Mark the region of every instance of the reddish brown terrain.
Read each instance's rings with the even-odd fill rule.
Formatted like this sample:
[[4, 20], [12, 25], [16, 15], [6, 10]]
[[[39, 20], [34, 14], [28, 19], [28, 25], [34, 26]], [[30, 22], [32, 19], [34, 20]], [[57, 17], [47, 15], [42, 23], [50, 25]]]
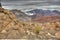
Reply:
[[42, 22], [49, 22], [60, 21], [60, 16], [44, 16], [42, 17], [33, 19], [33, 21]]

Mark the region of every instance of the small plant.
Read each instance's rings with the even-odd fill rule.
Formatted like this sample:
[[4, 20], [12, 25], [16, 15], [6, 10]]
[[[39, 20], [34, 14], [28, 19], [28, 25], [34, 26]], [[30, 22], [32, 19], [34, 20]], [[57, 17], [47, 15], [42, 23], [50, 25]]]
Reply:
[[27, 24], [24, 23], [21, 25], [25, 26]]
[[43, 29], [40, 27], [36, 27], [35, 30], [36, 33], [39, 34], [39, 32]]

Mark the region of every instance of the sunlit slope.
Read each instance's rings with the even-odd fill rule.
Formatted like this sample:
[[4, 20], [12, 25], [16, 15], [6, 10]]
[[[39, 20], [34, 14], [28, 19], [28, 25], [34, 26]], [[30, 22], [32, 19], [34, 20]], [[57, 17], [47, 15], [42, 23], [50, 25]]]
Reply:
[[60, 22], [56, 21], [57, 22], [49, 22], [41, 23], [35, 22], [29, 21], [31, 22], [25, 22], [19, 21], [13, 13], [8, 10], [4, 9], [5, 8], [0, 8], [0, 38], [4, 38], [15, 39], [23, 39], [21, 38], [30, 39], [36, 39], [34, 38], [41, 39], [48, 39], [46, 38], [50, 39], [49, 38], [53, 39], [53, 38], [57, 40], [56, 38], [58, 38], [59, 40], [60, 36], [59, 37], [60, 33]]

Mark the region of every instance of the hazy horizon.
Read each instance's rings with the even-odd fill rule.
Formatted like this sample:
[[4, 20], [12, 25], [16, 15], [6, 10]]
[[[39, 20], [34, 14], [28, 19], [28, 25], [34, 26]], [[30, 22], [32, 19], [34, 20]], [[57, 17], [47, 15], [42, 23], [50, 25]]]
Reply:
[[4, 8], [11, 9], [24, 9], [37, 8], [44, 8], [51, 9], [49, 8], [54, 9], [60, 9], [60, 0], [1, 0], [2, 5]]

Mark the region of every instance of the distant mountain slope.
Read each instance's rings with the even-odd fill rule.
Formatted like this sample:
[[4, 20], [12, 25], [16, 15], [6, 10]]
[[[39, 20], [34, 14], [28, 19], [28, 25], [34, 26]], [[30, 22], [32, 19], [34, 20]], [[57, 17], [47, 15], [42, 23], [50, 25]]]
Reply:
[[48, 16], [50, 15], [54, 15], [58, 14], [59, 16], [60, 12], [60, 11], [54, 10], [53, 11], [49, 10], [38, 9], [34, 9], [26, 12], [28, 13], [32, 13], [38, 15], [40, 14], [46, 16], [44, 15]]
[[9, 10], [14, 13], [18, 19], [23, 21], [27, 21], [31, 20], [31, 17], [27, 15], [23, 12], [21, 10], [13, 9], [14, 10]]
[[32, 13], [36, 16], [33, 18], [39, 18], [45, 16], [59, 16], [60, 15], [60, 11], [56, 10], [48, 10], [38, 9], [34, 9], [26, 12], [28, 13]]
[[42, 22], [49, 22], [60, 21], [60, 16], [44, 16], [42, 17], [33, 19], [33, 21]]
[[31, 13], [35, 14], [33, 15], [28, 15], [23, 12], [20, 10], [15, 9], [13, 10], [9, 10], [12, 12], [16, 15], [19, 20], [26, 21], [30, 21], [34, 20], [35, 21], [44, 22], [55, 21], [60, 20], [60, 16], [58, 15], [60, 15], [60, 11], [54, 10], [53, 11], [49, 10], [38, 9], [30, 10], [32, 11], [27, 11], [28, 14]]

